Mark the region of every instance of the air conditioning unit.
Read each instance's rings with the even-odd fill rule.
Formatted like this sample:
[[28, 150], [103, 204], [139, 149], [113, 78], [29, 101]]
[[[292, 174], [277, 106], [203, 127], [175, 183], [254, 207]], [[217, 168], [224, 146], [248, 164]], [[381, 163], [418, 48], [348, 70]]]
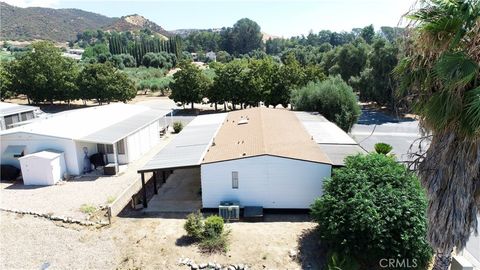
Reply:
[[240, 211], [240, 207], [238, 202], [234, 201], [222, 201], [219, 206], [219, 216], [223, 218], [223, 219], [227, 221], [232, 220], [239, 220]]

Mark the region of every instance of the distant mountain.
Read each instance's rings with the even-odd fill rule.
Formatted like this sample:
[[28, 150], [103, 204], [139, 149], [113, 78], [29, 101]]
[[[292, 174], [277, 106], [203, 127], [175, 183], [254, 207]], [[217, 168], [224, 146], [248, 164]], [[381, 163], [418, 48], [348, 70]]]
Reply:
[[119, 18], [112, 18], [102, 15], [77, 9], [59, 9], [32, 7], [23, 8], [12, 6], [0, 1], [0, 16], [1, 20], [0, 35], [0, 40], [33, 40], [37, 39], [48, 40], [63, 42], [76, 39], [76, 33], [88, 30], [95, 30], [100, 29], [105, 30], [128, 31], [137, 31], [147, 28], [154, 32], [166, 37], [171, 36], [171, 34], [160, 26], [153, 22], [137, 14], [126, 16]]
[[144, 29], [148, 29], [155, 33], [157, 33], [167, 37], [173, 35], [160, 26], [144, 17], [137, 14], [132, 15], [124, 16], [116, 20], [111, 24], [103, 28], [104, 30], [127, 31], [136, 31]]
[[45, 39], [55, 41], [66, 41], [75, 39], [77, 32], [81, 32], [90, 29], [100, 29], [113, 23], [116, 19], [98, 14], [77, 9], [57, 9], [33, 7], [25, 8], [21, 8], [9, 5], [0, 1], [0, 16], [1, 20], [0, 37], [3, 40], [22, 40]]

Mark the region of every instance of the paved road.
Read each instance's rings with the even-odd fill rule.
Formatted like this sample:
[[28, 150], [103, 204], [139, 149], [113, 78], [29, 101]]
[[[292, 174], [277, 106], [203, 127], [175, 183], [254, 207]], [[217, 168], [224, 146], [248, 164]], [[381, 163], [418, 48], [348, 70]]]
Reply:
[[421, 137], [419, 130], [419, 124], [417, 120], [397, 118], [378, 111], [367, 109], [363, 109], [362, 114], [357, 124], [353, 128], [351, 132], [352, 137], [364, 148], [369, 151], [374, 151], [374, 145], [379, 142], [384, 142], [393, 146], [393, 152], [396, 154], [399, 161], [408, 161], [412, 159], [408, 155], [411, 145], [413, 150], [417, 152], [419, 149], [417, 139]]

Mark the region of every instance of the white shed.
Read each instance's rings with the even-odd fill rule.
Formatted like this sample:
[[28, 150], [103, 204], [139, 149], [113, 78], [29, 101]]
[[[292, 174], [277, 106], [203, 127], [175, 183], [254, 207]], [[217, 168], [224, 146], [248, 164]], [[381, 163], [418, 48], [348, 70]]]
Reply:
[[66, 171], [66, 166], [64, 154], [63, 152], [49, 151], [42, 151], [36, 153], [30, 154], [19, 158], [23, 179], [24, 185], [53, 185], [62, 180], [63, 176]]

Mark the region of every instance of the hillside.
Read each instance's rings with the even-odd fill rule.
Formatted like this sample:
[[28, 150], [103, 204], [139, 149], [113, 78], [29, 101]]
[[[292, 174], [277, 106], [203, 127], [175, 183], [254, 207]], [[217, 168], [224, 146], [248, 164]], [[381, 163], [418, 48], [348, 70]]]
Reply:
[[157, 24], [149, 20], [144, 17], [137, 14], [132, 15], [124, 16], [118, 19], [108, 26], [104, 27], [104, 30], [127, 31], [136, 31], [144, 29], [148, 29], [155, 33], [165, 36], [170, 36], [171, 33], [167, 31]]
[[0, 16], [1, 20], [0, 35], [2, 40], [22, 40], [44, 39], [56, 41], [66, 41], [75, 39], [77, 32], [81, 32], [90, 29], [99, 29], [111, 24], [117, 19], [112, 18], [98, 14], [77, 9], [57, 9], [33, 7], [25, 8], [15, 7], [0, 1]]
[[122, 31], [137, 31], [147, 28], [154, 32], [166, 37], [172, 35], [160, 26], [153, 22], [137, 14], [126, 16], [119, 18], [112, 18], [102, 15], [77, 9], [59, 9], [32, 7], [26, 8], [21, 8], [9, 5], [0, 1], [0, 16], [1, 20], [0, 35], [0, 40], [27, 40], [42, 39], [63, 42], [76, 39], [76, 33], [88, 30], [97, 30], [95, 29]]

